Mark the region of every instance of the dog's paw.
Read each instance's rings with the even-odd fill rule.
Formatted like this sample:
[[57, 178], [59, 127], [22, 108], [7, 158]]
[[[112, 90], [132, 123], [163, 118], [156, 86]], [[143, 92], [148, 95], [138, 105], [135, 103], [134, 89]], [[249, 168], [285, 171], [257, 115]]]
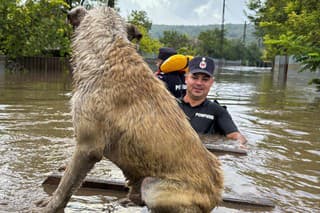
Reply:
[[122, 198], [118, 200], [118, 203], [121, 205], [119, 206], [126, 207], [135, 206], [137, 205], [128, 198]]
[[115, 212], [118, 208], [118, 207], [111, 203], [110, 203], [106, 205], [105, 205], [103, 209], [103, 212], [110, 213]]
[[34, 202], [33, 203], [33, 208], [29, 211], [27, 212], [36, 213], [41, 213], [50, 212], [48, 211], [47, 211], [46, 207], [48, 204], [51, 198], [49, 197], [47, 198], [43, 198]]
[[40, 209], [40, 207], [44, 207], [47, 206], [47, 205], [49, 202], [51, 198], [43, 198], [39, 200], [34, 202], [35, 206]]
[[44, 213], [43, 208], [37, 207], [35, 207], [26, 212], [24, 213], [43, 213], [43, 211]]
[[64, 164], [62, 165], [58, 168], [59, 173], [60, 172], [64, 172], [66, 170], [67, 166], [67, 164]]

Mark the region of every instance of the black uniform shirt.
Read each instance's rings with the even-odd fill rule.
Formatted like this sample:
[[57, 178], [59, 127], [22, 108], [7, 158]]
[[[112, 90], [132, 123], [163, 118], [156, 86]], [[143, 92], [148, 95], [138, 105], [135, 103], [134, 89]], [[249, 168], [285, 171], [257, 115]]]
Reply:
[[160, 73], [157, 75], [159, 79], [160, 79], [166, 83], [167, 88], [171, 93], [173, 95], [177, 98], [183, 98], [186, 93], [186, 89], [184, 72], [176, 71], [172, 72], [166, 73]]
[[179, 105], [188, 117], [192, 127], [195, 129], [198, 134], [214, 134], [216, 133], [226, 135], [230, 133], [238, 131], [238, 130], [230, 115], [226, 109], [215, 102], [210, 101], [207, 99], [201, 104], [197, 106], [193, 107], [188, 103], [184, 102], [183, 99], [179, 99]]

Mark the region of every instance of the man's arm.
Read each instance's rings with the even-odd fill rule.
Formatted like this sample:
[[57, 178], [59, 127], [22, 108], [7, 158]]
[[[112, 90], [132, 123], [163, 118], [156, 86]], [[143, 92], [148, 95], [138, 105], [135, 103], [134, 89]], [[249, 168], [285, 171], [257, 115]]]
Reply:
[[247, 143], [247, 139], [239, 132], [233, 132], [228, 134], [225, 136], [229, 139], [236, 140], [239, 142], [240, 146], [240, 148], [246, 148], [244, 149], [248, 148], [244, 145]]

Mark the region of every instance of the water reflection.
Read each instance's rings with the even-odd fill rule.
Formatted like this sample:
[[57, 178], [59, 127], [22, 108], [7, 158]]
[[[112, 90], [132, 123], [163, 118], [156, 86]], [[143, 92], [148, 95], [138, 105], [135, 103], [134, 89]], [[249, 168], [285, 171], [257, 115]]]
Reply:
[[[218, 207], [214, 212], [258, 212], [262, 211], [275, 212], [319, 212], [320, 188], [319, 180], [320, 152], [320, 96], [313, 87], [298, 82], [294, 83], [290, 82], [284, 87], [273, 83], [270, 70], [243, 67], [240, 69], [232, 67], [216, 73], [216, 81], [210, 93], [210, 98], [216, 99], [222, 104], [227, 106], [239, 128], [248, 137], [250, 150], [248, 156], [238, 156], [227, 154], [219, 156], [223, 164], [223, 168], [225, 172], [226, 192], [240, 197], [257, 196], [269, 198], [277, 204], [276, 209], [245, 208], [237, 206]], [[50, 190], [43, 188], [41, 184], [45, 177], [65, 162], [71, 156], [74, 145], [69, 103], [71, 88], [70, 76], [57, 74], [42, 76], [38, 74], [10, 75], [5, 74], [0, 80], [0, 211], [7, 212], [18, 212], [29, 208], [32, 202], [47, 194]], [[87, 191], [73, 196], [65, 212], [100, 212], [109, 208], [108, 203], [115, 201], [121, 195], [92, 192]], [[123, 176], [120, 170], [107, 160], [100, 161], [90, 175], [123, 180]], [[124, 209], [116, 206], [117, 212], [140, 212], [141, 208]]]

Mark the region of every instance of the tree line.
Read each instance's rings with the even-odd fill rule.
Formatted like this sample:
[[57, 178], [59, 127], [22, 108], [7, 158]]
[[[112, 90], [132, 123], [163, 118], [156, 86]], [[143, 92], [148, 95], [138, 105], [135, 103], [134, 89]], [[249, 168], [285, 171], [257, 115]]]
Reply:
[[[254, 65], [262, 60], [273, 60], [275, 55], [283, 54], [292, 55], [303, 64], [305, 69], [314, 71], [320, 68], [320, 32], [319, 28], [320, 12], [320, 1], [316, 0], [248, 0], [248, 6], [249, 12], [248, 17], [255, 26], [257, 39], [249, 43], [244, 41], [240, 34], [238, 39], [230, 39], [217, 28], [213, 28], [202, 31], [195, 36], [175, 30], [166, 30], [158, 37], [151, 37], [152, 23], [145, 11], [132, 11], [130, 15], [126, 17], [127, 21], [136, 24], [144, 36], [140, 44], [140, 50], [142, 54], [156, 54], [160, 46], [170, 46], [176, 48], [179, 53], [194, 55], [206, 55], [216, 58], [222, 58], [232, 60], [241, 60], [247, 64]], [[1, 0], [0, 9], [0, 54], [4, 54], [11, 58], [22, 56], [54, 55], [65, 56], [70, 54], [70, 39], [72, 32], [71, 27], [65, 23], [67, 11], [75, 6], [82, 5], [88, 8], [100, 5], [108, 5], [114, 7], [118, 10], [116, 0], [15, 0]], [[220, 48], [223, 41], [223, 49]]]
[[251, 12], [248, 16], [251, 21], [255, 24], [258, 36], [263, 38], [263, 40], [265, 47], [263, 58], [268, 59], [273, 59], [277, 55], [293, 55], [296, 59], [304, 65], [304, 69], [315, 71], [320, 68], [320, 0], [250, 0], [248, 3], [248, 7]]
[[[31, 0], [21, 1], [3, 0], [0, 9], [0, 44], [0, 52], [13, 59], [22, 56], [65, 56], [70, 54], [70, 39], [72, 32], [71, 27], [65, 23], [66, 17], [66, 11], [78, 5], [82, 5], [88, 8], [99, 5], [108, 4], [115, 7], [117, 1], [107, 1], [63, 0]], [[156, 55], [160, 46], [170, 46], [177, 49], [179, 53], [194, 55], [207, 55], [216, 58], [223, 58], [231, 60], [246, 60], [253, 64], [260, 59], [261, 51], [254, 43], [247, 46], [239, 39], [235, 40], [224, 39], [225, 49], [223, 53], [218, 51], [220, 43], [220, 33], [218, 29], [203, 31], [196, 37], [191, 37], [190, 35], [173, 30], [164, 31], [160, 38], [152, 38], [150, 32], [152, 24], [145, 11], [134, 11], [127, 17], [127, 21], [137, 25], [143, 36], [140, 46], [141, 53], [146, 55], [151, 54]]]

